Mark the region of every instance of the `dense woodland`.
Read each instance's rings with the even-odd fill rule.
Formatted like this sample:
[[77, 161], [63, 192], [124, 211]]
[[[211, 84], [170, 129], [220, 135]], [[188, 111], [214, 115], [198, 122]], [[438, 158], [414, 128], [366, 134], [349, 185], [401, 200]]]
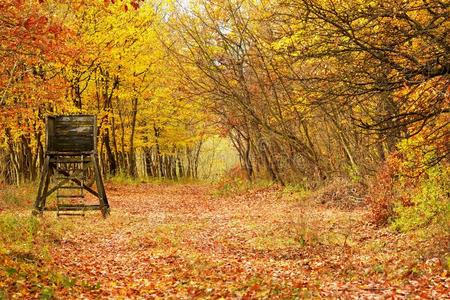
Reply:
[[[0, 179], [9, 185], [37, 180], [45, 151], [45, 119], [47, 115], [82, 113], [96, 114], [98, 119], [98, 146], [103, 173], [107, 176], [152, 177], [175, 179], [185, 177], [197, 177], [202, 144], [211, 136], [218, 135], [230, 139], [239, 156], [241, 172], [249, 180], [268, 179], [283, 185], [292, 183], [315, 188], [340, 177], [367, 185], [376, 181], [394, 197], [394, 186], [420, 187], [434, 172], [448, 179], [449, 136], [449, 4], [441, 1], [326, 1], [312, 0], [278, 1], [63, 1], [32, 1], [6, 0], [1, 3], [0, 33], [2, 37], [0, 83]], [[384, 175], [391, 178], [390, 184], [381, 184]]]
[[[450, 2], [442, 0], [84, 0], [0, 0], [0, 298], [46, 299], [162, 297], [256, 299], [339, 298], [379, 298], [447, 297], [450, 286], [450, 196]], [[112, 210], [110, 218], [101, 221], [92, 215], [77, 219], [31, 217], [30, 210], [44, 161], [47, 115], [94, 114], [98, 120], [97, 150]], [[224, 171], [216, 167], [232, 156], [237, 165]], [[216, 146], [224, 141], [231, 149]], [[124, 178], [135, 185], [120, 184]]]

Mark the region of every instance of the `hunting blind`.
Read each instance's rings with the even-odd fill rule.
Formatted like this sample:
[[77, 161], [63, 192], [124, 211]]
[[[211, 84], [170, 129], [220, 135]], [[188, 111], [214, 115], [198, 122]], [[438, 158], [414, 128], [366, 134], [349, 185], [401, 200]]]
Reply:
[[[86, 210], [100, 210], [105, 218], [110, 210], [100, 170], [96, 146], [97, 127], [96, 116], [92, 115], [69, 115], [67, 116], [48, 116], [46, 124], [46, 150], [44, 163], [34, 209], [36, 213], [41, 214], [45, 211], [56, 211], [58, 216], [65, 215], [85, 215]], [[56, 191], [56, 206], [46, 207], [47, 198]], [[86, 204], [86, 190], [98, 200], [98, 204]], [[92, 188], [95, 182], [97, 192]]]

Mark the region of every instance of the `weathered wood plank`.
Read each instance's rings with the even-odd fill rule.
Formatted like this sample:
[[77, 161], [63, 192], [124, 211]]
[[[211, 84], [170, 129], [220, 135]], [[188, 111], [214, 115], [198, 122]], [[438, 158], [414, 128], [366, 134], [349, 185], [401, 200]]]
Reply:
[[93, 135], [91, 134], [79, 134], [81, 135], [73, 134], [68, 134], [66, 135], [58, 135], [53, 137], [54, 140], [63, 142], [67, 140], [68, 141], [76, 142], [78, 139], [83, 142], [86, 141], [88, 141], [92, 143], [94, 142]]
[[90, 146], [92, 145], [76, 145], [78, 146], [64, 144], [62, 145], [58, 145], [54, 147], [56, 152], [91, 152], [92, 147]]
[[89, 122], [92, 124], [95, 120], [95, 116], [91, 115], [69, 115], [67, 116], [56, 116], [55, 119], [56, 122], [87, 122], [85, 123]]
[[54, 125], [55, 128], [69, 127], [74, 126], [78, 126], [82, 127], [89, 126], [93, 126], [93, 122], [82, 122], [75, 121], [71, 122], [56, 122]]
[[94, 142], [92, 137], [88, 136], [58, 136], [54, 138], [55, 146], [64, 145], [75, 145], [73, 146], [80, 145], [88, 145], [92, 146]]
[[75, 152], [78, 151], [90, 151], [95, 149], [95, 137], [91, 134], [68, 134], [66, 135], [57, 135], [50, 138], [49, 151], [71, 151]]
[[70, 115], [68, 116], [49, 116], [47, 122], [47, 150], [51, 152], [64, 152], [68, 151], [73, 152], [78, 152], [95, 151], [96, 143], [96, 117], [93, 115]]
[[88, 134], [93, 135], [94, 133], [94, 126], [91, 125], [87, 126], [80, 126], [71, 124], [70, 126], [56, 126], [55, 129], [56, 133], [52, 135], [55, 136], [68, 135], [76, 135], [80, 134], [83, 135]]

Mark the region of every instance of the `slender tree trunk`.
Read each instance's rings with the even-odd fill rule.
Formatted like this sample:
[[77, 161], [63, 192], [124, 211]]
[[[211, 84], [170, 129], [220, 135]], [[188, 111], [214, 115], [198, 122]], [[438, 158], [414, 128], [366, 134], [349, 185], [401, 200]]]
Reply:
[[132, 117], [131, 124], [130, 145], [130, 149], [129, 154], [130, 158], [129, 171], [131, 177], [135, 178], [137, 174], [136, 165], [136, 159], [134, 146], [134, 142], [136, 123], [137, 109], [138, 101], [137, 97], [136, 97], [132, 99]]
[[116, 175], [117, 173], [117, 167], [116, 160], [112, 151], [110, 143], [109, 129], [107, 127], [104, 131], [103, 139], [103, 143], [105, 147], [107, 158], [107, 160], [109, 164], [109, 171], [111, 175]]

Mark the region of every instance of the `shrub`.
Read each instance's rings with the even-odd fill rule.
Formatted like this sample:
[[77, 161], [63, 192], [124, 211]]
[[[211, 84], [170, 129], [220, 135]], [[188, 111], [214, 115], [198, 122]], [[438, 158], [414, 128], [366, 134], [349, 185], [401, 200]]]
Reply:
[[0, 208], [27, 208], [31, 207], [34, 198], [35, 188], [34, 184], [27, 184], [19, 188], [16, 186], [5, 186], [0, 189]]
[[438, 163], [436, 149], [431, 145], [425, 149], [417, 146], [422, 137], [418, 136], [412, 139], [404, 140], [397, 145], [399, 151], [391, 155], [379, 171], [369, 190], [367, 199], [371, 208], [372, 221], [379, 225], [385, 225], [391, 223], [393, 228], [400, 231], [407, 231], [435, 223], [450, 229], [450, 208], [449, 197], [450, 183], [448, 162], [444, 160]]
[[302, 184], [287, 184], [281, 191], [281, 195], [286, 199], [297, 201], [301, 200], [302, 201], [308, 199], [312, 192]]
[[235, 167], [226, 173], [218, 183], [214, 192], [212, 193], [216, 196], [220, 197], [227, 196], [231, 196], [245, 192], [248, 188], [250, 184], [248, 180], [245, 175], [245, 171], [239, 167]]
[[255, 179], [250, 181], [247, 176], [245, 170], [239, 167], [235, 167], [223, 176], [221, 180], [217, 184], [212, 194], [217, 197], [230, 197], [246, 193], [250, 190], [259, 189], [264, 189], [273, 187], [277, 187], [277, 184], [270, 180], [262, 179]]
[[450, 203], [449, 196], [450, 186], [449, 167], [440, 165], [428, 169], [419, 184], [417, 188], [410, 191], [411, 195], [409, 204], [400, 201], [396, 201], [394, 210], [396, 214], [396, 217], [392, 224], [393, 228], [402, 231], [406, 231], [426, 226], [432, 223], [438, 223], [443, 225], [447, 228], [450, 228]]
[[46, 299], [54, 299], [54, 289], [58, 287], [69, 288], [74, 285], [74, 281], [63, 274], [58, 272], [54, 268], [50, 262], [51, 258], [48, 249], [56, 242], [61, 239], [64, 227], [68, 223], [60, 224], [64, 222], [54, 220], [52, 221], [32, 216], [28, 213], [26, 214], [10, 213], [0, 213], [0, 299], [29, 299], [33, 298]]
[[366, 192], [366, 187], [360, 182], [353, 181], [343, 178], [338, 177], [331, 181], [327, 184], [309, 196], [323, 204], [324, 204], [328, 207], [334, 207], [342, 209], [351, 209], [355, 208], [359, 206], [363, 203], [364, 196]]
[[4, 214], [0, 214], [0, 232], [2, 233], [0, 237], [0, 251], [3, 252], [7, 249], [12, 247], [19, 246], [21, 247], [20, 251], [24, 251], [26, 252], [30, 251], [31, 246], [38, 229], [39, 224], [39, 220], [35, 217], [30, 217], [32, 216], [25, 217], [10, 213], [6, 213]]
[[394, 154], [389, 157], [385, 163], [380, 169], [369, 187], [368, 196], [367, 194], [366, 201], [370, 207], [370, 214], [372, 222], [378, 225], [386, 225], [393, 217], [395, 212], [394, 209], [394, 203], [399, 199], [405, 199], [402, 201], [407, 201], [404, 196], [400, 193], [398, 188], [399, 184], [399, 171], [402, 163], [401, 156]]
[[48, 220], [32, 216], [31, 214], [5, 213], [0, 213], [0, 254], [4, 254], [10, 252], [31, 253], [40, 257], [45, 256], [45, 250], [46, 246], [54, 242], [59, 241], [65, 228], [69, 225], [65, 222], [53, 220]]

